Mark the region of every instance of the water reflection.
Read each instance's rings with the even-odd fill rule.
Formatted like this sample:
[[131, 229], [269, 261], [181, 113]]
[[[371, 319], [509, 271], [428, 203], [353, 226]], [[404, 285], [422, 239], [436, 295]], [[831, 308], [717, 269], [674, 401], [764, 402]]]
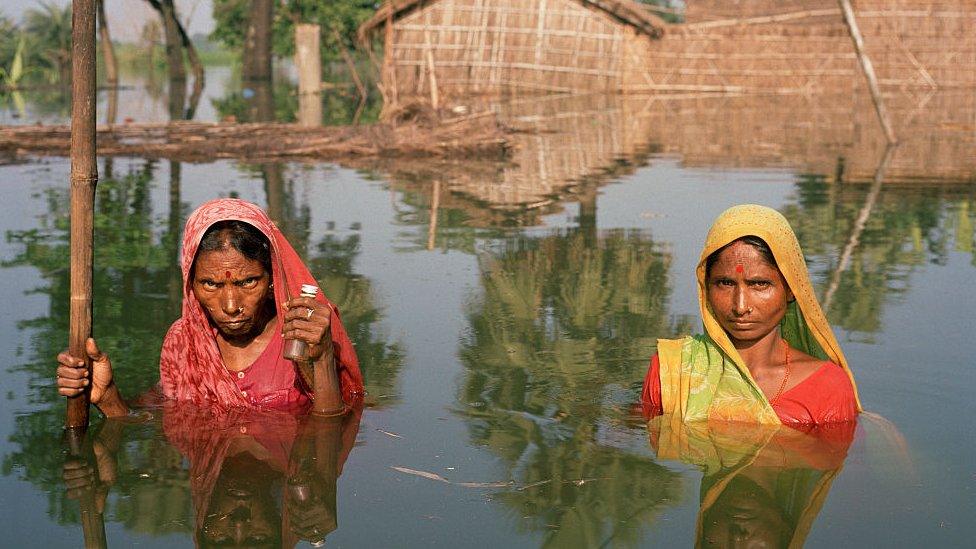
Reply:
[[621, 231], [599, 232], [585, 224], [579, 228], [535, 238], [523, 236], [505, 239], [479, 257], [482, 293], [468, 309], [469, 328], [460, 352], [465, 371], [458, 402], [473, 443], [497, 454], [523, 489], [496, 496], [523, 518], [520, 525], [545, 533], [545, 544], [597, 546], [609, 539], [625, 545], [638, 543], [642, 526], [677, 497], [680, 476], [634, 452], [614, 446], [612, 433], [630, 402], [629, 388], [640, 379], [656, 339], [689, 328], [681, 321], [675, 327], [668, 319], [669, 286], [667, 276], [670, 255], [645, 233]]
[[219, 414], [169, 404], [163, 411], [163, 427], [167, 440], [188, 459], [194, 510], [194, 537], [199, 545], [247, 544], [292, 547], [300, 540], [320, 542], [337, 527], [336, 510], [336, 480], [355, 442], [361, 410], [336, 418], [252, 412]]
[[[796, 183], [796, 198], [781, 209], [790, 221], [808, 258], [808, 265], [824, 302], [824, 307], [830, 322], [869, 341], [882, 329], [881, 320], [886, 307], [903, 299], [911, 290], [919, 271], [929, 264], [943, 265], [952, 252], [970, 255], [972, 264], [976, 267], [976, 252], [973, 247], [976, 198], [976, 186], [962, 182], [915, 182], [909, 185], [889, 181], [875, 189], [870, 182], [826, 183], [819, 175], [800, 176]], [[871, 202], [871, 207], [865, 216], [865, 205]]]
[[[173, 531], [172, 524], [183, 526], [176, 529], [190, 534], [199, 546], [246, 545], [290, 547], [302, 540], [320, 544], [337, 526], [336, 481], [355, 443], [361, 416], [361, 408], [339, 417], [296, 416], [285, 413], [245, 411], [219, 413], [168, 402], [156, 410], [167, 445], [165, 453], [171, 455], [182, 474], [175, 477], [165, 474], [167, 468], [143, 468], [136, 471], [140, 486], [131, 495], [143, 502], [132, 509], [115, 508], [142, 525], [136, 529], [157, 534]], [[140, 428], [129, 420], [106, 420], [95, 433], [71, 445], [63, 469], [65, 497], [77, 501], [86, 546], [105, 547], [104, 517], [110, 489], [127, 492], [133, 488], [120, 478], [119, 467], [128, 459], [123, 444], [127, 430]], [[186, 519], [186, 497], [192, 499], [192, 520]], [[120, 475], [131, 483], [132, 470]], [[181, 455], [188, 464], [188, 470], [181, 467]]]
[[700, 507], [696, 530], [696, 546], [701, 547], [802, 547], [814, 521], [827, 498], [831, 486], [841, 469], [854, 437], [856, 423], [852, 422], [813, 428], [803, 431], [783, 426], [709, 423], [688, 424], [657, 417], [648, 424], [651, 445], [662, 460], [678, 460], [698, 466], [703, 470], [700, 493]]

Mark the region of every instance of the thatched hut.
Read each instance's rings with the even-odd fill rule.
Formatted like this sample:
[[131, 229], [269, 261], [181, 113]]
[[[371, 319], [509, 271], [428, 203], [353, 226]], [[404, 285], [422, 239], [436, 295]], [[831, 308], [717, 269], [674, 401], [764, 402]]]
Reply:
[[359, 29], [360, 41], [367, 42], [370, 36], [382, 30], [385, 43], [382, 76], [384, 89], [399, 95], [445, 96], [474, 94], [503, 95], [531, 92], [616, 92], [634, 84], [630, 80], [643, 60], [637, 52], [647, 50], [646, 42], [661, 37], [665, 23], [630, 0], [396, 0], [387, 2]]

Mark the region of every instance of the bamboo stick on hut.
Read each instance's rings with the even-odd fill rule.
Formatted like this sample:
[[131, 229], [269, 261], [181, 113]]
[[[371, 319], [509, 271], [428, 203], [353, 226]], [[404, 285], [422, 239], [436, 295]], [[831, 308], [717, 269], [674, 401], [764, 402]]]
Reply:
[[[92, 290], [94, 197], [97, 178], [95, 118], [95, 28], [96, 14], [94, 0], [73, 0], [72, 25], [72, 105], [70, 145], [71, 157], [70, 193], [71, 208], [70, 239], [70, 284], [69, 351], [72, 356], [84, 358], [90, 374], [91, 362], [87, 357], [85, 345], [92, 332]], [[88, 426], [90, 385], [81, 395], [67, 398], [66, 428], [84, 430]]]
[[426, 60], [428, 67], [428, 71], [430, 87], [431, 106], [436, 112], [439, 108], [439, 94], [435, 70], [435, 65], [431, 45], [430, 33], [425, 28], [424, 33]]
[[751, 25], [777, 23], [815, 17], [832, 16], [840, 15], [840, 11], [835, 8], [827, 8], [829, 9], [806, 10], [774, 15], [742, 18], [726, 19], [684, 25], [683, 29], [690, 30], [696, 30], [732, 26]]
[[384, 30], [384, 70], [389, 88], [389, 98], [391, 102], [390, 108], [395, 107], [398, 103], [398, 92], [396, 72], [396, 68], [394, 62], [394, 32], [392, 14], [392, 10], [387, 12], [386, 23]]
[[847, 26], [853, 42], [854, 48], [868, 84], [876, 112], [888, 142], [893, 143], [898, 142], [887, 114], [871, 60], [864, 50], [863, 38], [861, 34], [851, 5], [850, 0], [839, 0], [845, 22]]

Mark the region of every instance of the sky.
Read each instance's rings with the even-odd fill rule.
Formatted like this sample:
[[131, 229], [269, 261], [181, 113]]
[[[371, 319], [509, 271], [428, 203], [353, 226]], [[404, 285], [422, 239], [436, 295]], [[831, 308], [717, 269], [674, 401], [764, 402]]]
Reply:
[[[106, 11], [113, 40], [124, 42], [138, 42], [140, 32], [145, 22], [157, 16], [145, 0], [105, 0]], [[213, 30], [212, 7], [212, 0], [176, 0], [177, 11], [185, 26], [189, 19], [188, 34], [204, 33], [208, 34]], [[42, 0], [1, 0], [0, 5], [0, 13], [19, 22], [26, 11], [42, 4]], [[45, 0], [51, 3], [62, 6], [69, 4], [71, 0]]]

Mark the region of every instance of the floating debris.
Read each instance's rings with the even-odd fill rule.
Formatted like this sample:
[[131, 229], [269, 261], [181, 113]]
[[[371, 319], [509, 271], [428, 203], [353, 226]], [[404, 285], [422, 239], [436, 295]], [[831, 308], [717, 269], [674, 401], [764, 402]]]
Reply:
[[429, 472], [412, 469], [398, 466], [391, 466], [392, 469], [407, 474], [418, 476], [432, 480], [438, 481], [450, 484], [450, 481], [438, 474]]
[[514, 481], [482, 482], [453, 482], [436, 473], [424, 471], [398, 466], [391, 466], [391, 469], [407, 474], [413, 475], [448, 484], [469, 488], [506, 488], [514, 485]]
[[377, 428], [376, 431], [377, 431], [388, 436], [395, 438], [403, 438], [402, 436], [392, 432], [387, 431], [380, 429]]

